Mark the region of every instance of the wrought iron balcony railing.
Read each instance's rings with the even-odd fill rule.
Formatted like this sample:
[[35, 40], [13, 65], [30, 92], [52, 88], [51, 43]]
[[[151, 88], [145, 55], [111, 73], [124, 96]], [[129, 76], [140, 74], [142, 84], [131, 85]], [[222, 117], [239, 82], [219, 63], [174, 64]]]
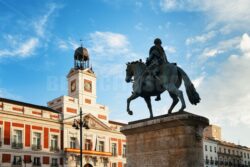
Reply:
[[50, 151], [55, 152], [59, 152], [59, 147], [53, 146], [54, 147], [50, 147]]
[[32, 167], [41, 167], [41, 163], [34, 163], [33, 162]]
[[41, 145], [32, 145], [32, 150], [37, 151], [42, 149]]
[[59, 164], [51, 164], [51, 167], [59, 167]]
[[11, 167], [22, 167], [22, 161], [17, 161], [19, 162], [12, 162]]
[[19, 143], [13, 142], [12, 144], [12, 148], [17, 149], [22, 149], [23, 147], [23, 143]]

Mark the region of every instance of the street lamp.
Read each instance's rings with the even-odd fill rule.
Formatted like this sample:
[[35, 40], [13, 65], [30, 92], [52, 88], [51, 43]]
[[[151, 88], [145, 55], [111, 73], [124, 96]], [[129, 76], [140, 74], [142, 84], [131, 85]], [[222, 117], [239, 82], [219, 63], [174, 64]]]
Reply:
[[72, 127], [73, 127], [77, 130], [80, 129], [80, 167], [82, 167], [82, 128], [84, 127], [85, 129], [89, 129], [88, 122], [88, 120], [84, 119], [83, 121], [82, 114], [82, 108], [80, 108], [80, 118], [79, 120], [75, 119], [74, 120]]

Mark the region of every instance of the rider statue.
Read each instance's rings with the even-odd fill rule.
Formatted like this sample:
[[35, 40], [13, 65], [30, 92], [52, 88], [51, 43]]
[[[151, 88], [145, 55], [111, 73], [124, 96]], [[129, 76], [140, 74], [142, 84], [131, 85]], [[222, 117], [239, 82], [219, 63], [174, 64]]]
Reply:
[[[160, 39], [158, 38], [157, 37], [154, 41], [154, 46], [151, 47], [149, 51], [149, 56], [146, 61], [146, 64], [149, 70], [153, 72], [152, 73], [157, 82], [161, 81], [160, 80], [158, 77], [158, 75], [160, 71], [160, 67], [162, 64], [169, 63], [166, 56], [165, 52], [162, 46], [161, 45], [162, 43]], [[161, 98], [160, 94], [158, 94], [155, 100], [157, 101], [161, 100]]]

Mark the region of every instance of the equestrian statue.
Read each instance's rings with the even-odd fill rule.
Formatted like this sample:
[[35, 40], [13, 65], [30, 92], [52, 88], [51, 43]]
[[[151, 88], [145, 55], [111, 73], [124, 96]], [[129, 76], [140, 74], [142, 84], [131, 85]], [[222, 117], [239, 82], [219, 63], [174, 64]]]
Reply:
[[151, 96], [156, 96], [156, 101], [162, 100], [160, 96], [166, 89], [168, 91], [170, 96], [173, 100], [172, 104], [168, 110], [168, 114], [171, 114], [173, 109], [180, 100], [181, 102], [181, 107], [178, 112], [184, 111], [186, 106], [182, 91], [179, 89], [181, 85], [183, 79], [188, 98], [191, 104], [195, 105], [200, 102], [200, 97], [190, 79], [186, 73], [179, 67], [174, 63], [169, 63], [163, 48], [161, 45], [162, 43], [160, 39], [156, 38], [154, 41], [154, 46], [151, 47], [149, 51], [149, 56], [145, 64], [141, 60], [127, 63], [126, 76], [125, 82], [133, 82], [133, 91], [131, 96], [127, 100], [127, 111], [130, 116], [134, 113], [130, 109], [130, 102], [138, 97], [144, 98], [150, 113], [150, 118], [153, 118], [153, 115], [151, 101]]

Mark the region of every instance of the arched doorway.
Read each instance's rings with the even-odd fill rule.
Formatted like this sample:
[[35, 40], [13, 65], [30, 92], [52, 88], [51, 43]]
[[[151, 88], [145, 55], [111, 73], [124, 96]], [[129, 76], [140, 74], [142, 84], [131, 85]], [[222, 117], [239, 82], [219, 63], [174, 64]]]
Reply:
[[90, 164], [85, 164], [84, 167], [94, 167]]

